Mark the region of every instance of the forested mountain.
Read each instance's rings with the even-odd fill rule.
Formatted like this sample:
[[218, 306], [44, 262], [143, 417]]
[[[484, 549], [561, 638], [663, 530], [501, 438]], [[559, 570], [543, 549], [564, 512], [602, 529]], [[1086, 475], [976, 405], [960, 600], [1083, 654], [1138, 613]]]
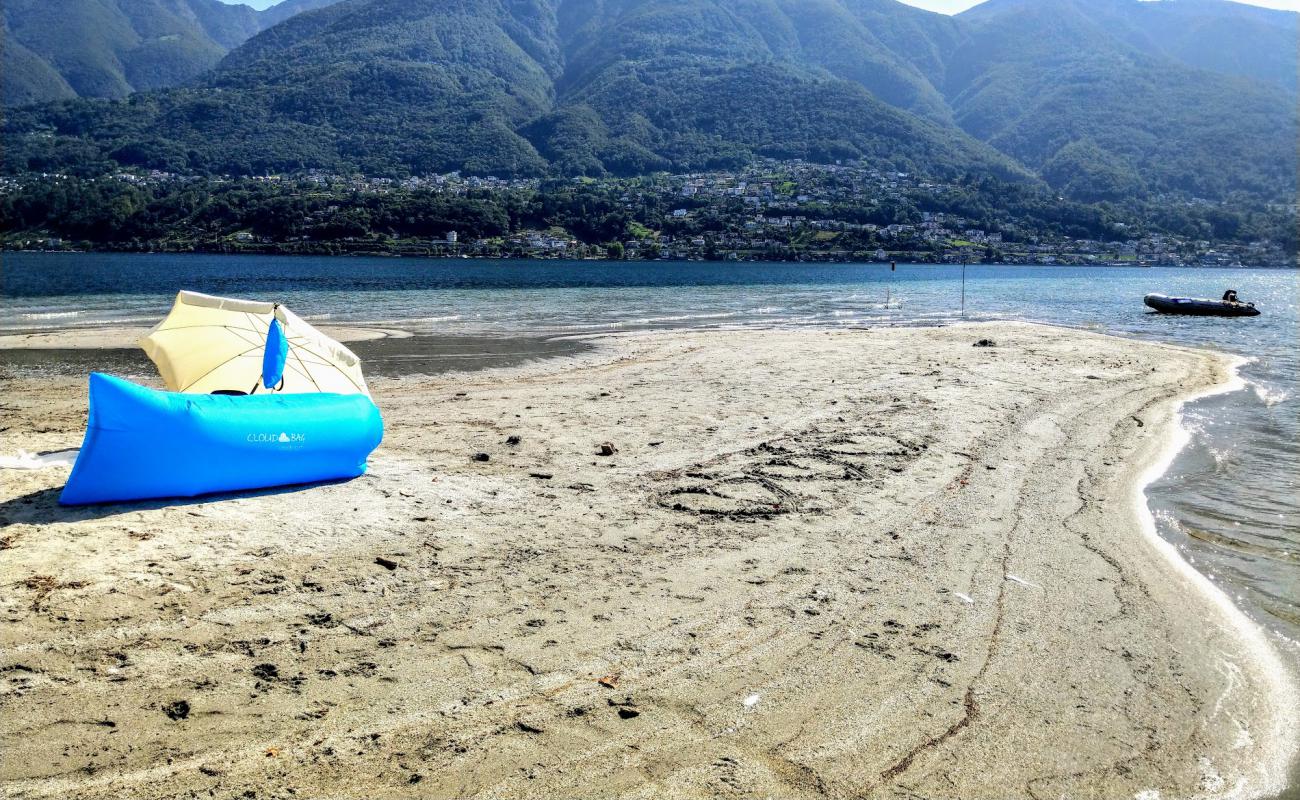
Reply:
[[[138, 94], [121, 103], [55, 103], [11, 111], [6, 129], [6, 170], [70, 170], [88, 173], [127, 164], [187, 172], [243, 174], [311, 168], [396, 175], [456, 170], [491, 175], [601, 175], [728, 167], [762, 156], [820, 161], [862, 158], [903, 171], [940, 175], [974, 173], [1021, 181], [1035, 174], [1068, 195], [1089, 201], [1170, 191], [1215, 198], [1239, 191], [1266, 198], [1293, 198], [1296, 172], [1295, 16], [1216, 0], [992, 0], [952, 19], [888, 0], [345, 0], [313, 13], [292, 17], [246, 41], [191, 87]], [[193, 4], [201, 0], [133, 0]]]
[[269, 28], [297, 14], [325, 7], [333, 4], [339, 0], [281, 0], [281, 2], [257, 12], [262, 29]]
[[[1235, 190], [1286, 196], [1295, 186], [1296, 96], [1285, 85], [1197, 68], [1150, 45], [1152, 30], [1172, 40], [1176, 31], [1203, 26], [1207, 7], [1232, 20], [1257, 18], [1262, 9], [1222, 2], [1135, 2], [1131, 0], [992, 0], [961, 15], [965, 38], [949, 55], [944, 89], [960, 127], [1040, 173], [1053, 185], [1082, 200], [1100, 200], [1174, 189], [1205, 197], [1221, 197]], [[1249, 50], [1245, 42], [1227, 35], [1214, 42], [1222, 58]], [[1290, 21], [1293, 37], [1296, 14], [1263, 12]], [[1294, 65], [1296, 42], [1292, 37], [1289, 50]], [[1136, 46], [1146, 36], [1148, 47]]]
[[1174, 2], [1114, 2], [1102, 9], [1106, 25], [1137, 48], [1159, 53], [1191, 66], [1227, 74], [1258, 79], [1294, 91], [1297, 86], [1297, 43], [1299, 14], [1273, 10], [1218, 0], [1178, 0]]
[[230, 5], [218, 0], [5, 0], [3, 7], [3, 103], [8, 106], [77, 97], [122, 98], [130, 92], [179, 85], [213, 68], [226, 53], [262, 30], [300, 12], [330, 4], [334, 0], [288, 0], [259, 13], [247, 5]]

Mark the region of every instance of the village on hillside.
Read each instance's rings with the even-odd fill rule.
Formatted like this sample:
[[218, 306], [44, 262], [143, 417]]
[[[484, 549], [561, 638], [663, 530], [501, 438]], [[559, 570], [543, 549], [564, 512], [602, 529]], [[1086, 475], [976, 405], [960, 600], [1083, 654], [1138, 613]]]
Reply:
[[[447, 174], [401, 178], [309, 173], [234, 178], [186, 176], [153, 170], [125, 171], [91, 179], [52, 174], [0, 177], [0, 202], [5, 210], [3, 247], [21, 250], [113, 249], [118, 250], [401, 255], [435, 257], [666, 260], [774, 260], [1174, 266], [1287, 266], [1295, 263], [1293, 248], [1254, 233], [1226, 237], [1215, 227], [1240, 228], [1240, 221], [1218, 225], [1230, 204], [1192, 198], [1156, 197], [1139, 208], [1102, 203], [1043, 202], [1041, 197], [998, 205], [969, 181], [946, 181], [872, 167], [866, 163], [833, 164], [764, 160], [740, 169], [624, 178], [513, 179]], [[120, 236], [70, 234], [16, 219], [21, 204], [75, 182], [83, 194], [88, 184], [116, 198], [135, 197], [136, 214], [149, 213], [149, 204], [185, 198], [196, 206], [189, 218], [167, 221], [165, 234]], [[1296, 213], [1296, 205], [1263, 205], [1247, 218], [1283, 218]], [[224, 211], [215, 217], [201, 200], [213, 199]]]

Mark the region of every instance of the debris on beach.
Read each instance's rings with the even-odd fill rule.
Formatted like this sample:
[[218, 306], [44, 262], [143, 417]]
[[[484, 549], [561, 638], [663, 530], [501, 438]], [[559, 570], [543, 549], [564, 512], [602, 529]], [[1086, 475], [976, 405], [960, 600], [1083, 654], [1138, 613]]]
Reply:
[[995, 341], [991, 339], [985, 338], [981, 338], [972, 345], [975, 347], [996, 347], [997, 345]]
[[1006, 579], [1029, 587], [1042, 589], [1041, 586], [1009, 573], [1005, 574]]
[[597, 683], [600, 685], [611, 689], [616, 688], [621, 675], [620, 673], [611, 673], [597, 679]]
[[80, 589], [88, 585], [83, 581], [60, 581], [52, 575], [32, 575], [17, 584], [33, 592], [30, 609], [38, 612], [46, 610], [46, 601], [53, 592], [66, 589]]
[[529, 476], [537, 479], [548, 480], [554, 477], [552, 473], [540, 472], [530, 472]]
[[472, 460], [479, 462], [486, 462], [490, 460], [490, 455], [485, 452], [478, 452], [472, 455]]
[[275, 664], [267, 663], [255, 665], [251, 673], [260, 680], [269, 681], [279, 678], [278, 668]]
[[399, 562], [383, 557], [376, 557], [375, 562], [377, 565], [381, 566], [390, 571], [396, 570], [399, 565]]
[[17, 456], [0, 456], [0, 469], [34, 470], [52, 467], [72, 467], [80, 450], [72, 449], [38, 454], [19, 449]]
[[602, 456], [611, 456], [619, 451], [611, 442], [606, 442], [598, 445], [598, 454]]
[[743, 699], [743, 706], [747, 709], [751, 709], [759, 703], [761, 699], [760, 695], [756, 693], [752, 693]]
[[521, 436], [512, 434], [505, 439], [505, 444], [509, 446], [516, 446], [520, 444], [522, 440]]
[[963, 593], [958, 592], [954, 592], [955, 596], [964, 602], [968, 604], [974, 604], [974, 600], [969, 596]]
[[171, 720], [176, 721], [186, 719], [190, 713], [190, 704], [184, 699], [174, 701], [165, 705], [162, 709], [164, 714]]

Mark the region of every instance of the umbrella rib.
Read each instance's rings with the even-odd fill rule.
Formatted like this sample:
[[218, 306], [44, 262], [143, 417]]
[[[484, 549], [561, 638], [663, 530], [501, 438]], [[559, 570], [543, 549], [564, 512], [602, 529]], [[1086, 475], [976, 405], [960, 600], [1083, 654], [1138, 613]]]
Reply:
[[[240, 339], [255, 346], [265, 346], [265, 340], [263, 339], [260, 343], [255, 340], [251, 341], [243, 336], [243, 334], [249, 332], [241, 328], [226, 328], [229, 330]], [[257, 336], [256, 331], [252, 331], [253, 335]]]
[[290, 374], [311, 380], [311, 377], [309, 373], [300, 368], [300, 366], [295, 364], [293, 360], [289, 359], [285, 363], [286, 374]]
[[233, 331], [243, 331], [257, 333], [256, 328], [245, 328], [219, 323], [206, 323], [202, 324], [194, 325], [175, 326], [159, 329], [151, 333], [165, 333], [173, 331], [206, 328], [224, 328]]
[[256, 350], [258, 348], [254, 347], [234, 355], [218, 364], [215, 365], [193, 381], [180, 389], [179, 391], [183, 392], [187, 390], [192, 386], [210, 375], [214, 372], [227, 364]]
[[[365, 393], [365, 390], [360, 386], [344, 371], [338, 368], [336, 363], [313, 351], [307, 348], [295, 348], [294, 351], [301, 364], [302, 362], [301, 356], [297, 354], [297, 350], [304, 350], [311, 355], [318, 358], [335, 369], [357, 388], [360, 392]], [[314, 378], [313, 383], [315, 384]]]
[[290, 337], [290, 344], [300, 350], [306, 352], [319, 360], [322, 365], [333, 366], [337, 368], [338, 362], [335, 358], [322, 354], [311, 349], [308, 345], [312, 345], [328, 340], [317, 339], [313, 339], [303, 336]]
[[291, 348], [294, 356], [302, 367], [304, 372], [315, 387], [318, 392], [323, 391], [310, 372], [302, 361], [297, 348]]
[[[250, 312], [244, 312], [244, 316], [249, 320], [249, 327], [238, 327], [226, 324], [218, 324], [212, 323], [199, 325], [177, 326], [164, 329], [160, 333], [176, 330], [207, 328], [225, 328], [252, 346], [215, 365], [193, 381], [179, 390], [183, 392], [225, 365], [258, 349], [266, 347], [264, 341], [249, 341], [239, 334], [251, 333], [256, 336], [260, 333], [257, 317]], [[315, 380], [307, 363], [302, 356], [303, 351], [319, 361], [318, 366], [327, 366], [333, 368], [359, 391], [366, 392], [356, 381], [333, 360], [301, 344], [294, 344], [294, 339], [310, 341], [309, 337], [291, 335], [287, 337], [291, 345], [290, 349], [300, 369], [293, 370], [301, 373], [311, 382], [318, 392], [324, 392]]]
[[207, 328], [219, 328], [227, 330], [237, 338], [246, 343], [255, 346], [253, 347], [264, 346], [264, 342], [260, 343], [246, 338], [243, 334], [248, 333], [257, 334], [257, 332], [242, 328], [239, 328], [227, 325], [199, 325], [195, 326], [181, 326], [174, 328], [169, 328], [160, 332], [168, 332], [177, 330]]

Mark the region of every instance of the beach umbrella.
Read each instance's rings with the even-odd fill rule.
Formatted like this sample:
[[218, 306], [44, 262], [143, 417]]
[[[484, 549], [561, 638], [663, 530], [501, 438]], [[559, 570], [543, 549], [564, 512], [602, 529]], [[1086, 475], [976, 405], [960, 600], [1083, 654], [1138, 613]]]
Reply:
[[239, 300], [181, 291], [168, 315], [139, 342], [158, 369], [166, 386], [170, 391], [205, 394], [214, 392], [251, 393], [269, 392], [300, 393], [322, 392], [369, 395], [358, 358], [349, 349], [325, 335], [280, 304]]

